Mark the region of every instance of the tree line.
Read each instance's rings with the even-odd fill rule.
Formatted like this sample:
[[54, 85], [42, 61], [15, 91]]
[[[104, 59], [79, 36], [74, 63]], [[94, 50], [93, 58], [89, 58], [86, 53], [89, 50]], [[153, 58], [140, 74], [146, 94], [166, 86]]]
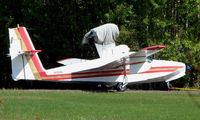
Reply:
[[173, 83], [175, 85], [183, 87], [191, 87], [200, 88], [200, 41], [200, 0], [55, 0], [8, 0], [10, 1], [0, 0], [0, 55], [0, 87], [12, 87], [13, 82], [11, 76], [10, 58], [6, 56], [9, 52], [8, 28], [16, 27], [18, 25], [27, 27], [34, 44], [37, 49], [41, 49], [43, 51], [39, 55], [45, 68], [49, 68], [54, 67], [57, 60], [72, 57], [90, 57], [90, 55], [87, 51], [89, 47], [81, 45], [81, 41], [85, 33], [95, 27], [107, 23], [113, 23], [117, 24], [120, 30], [120, 35], [117, 44], [127, 44], [131, 49], [135, 51], [148, 46], [157, 45], [165, 45], [166, 47], [163, 51], [153, 56], [153, 58], [158, 59], [172, 60], [182, 62], [187, 65], [187, 71], [186, 75]]

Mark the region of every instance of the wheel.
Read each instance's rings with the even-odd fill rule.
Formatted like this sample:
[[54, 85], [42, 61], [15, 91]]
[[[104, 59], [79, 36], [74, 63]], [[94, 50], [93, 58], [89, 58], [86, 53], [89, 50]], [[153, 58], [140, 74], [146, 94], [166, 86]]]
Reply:
[[123, 92], [126, 91], [126, 86], [123, 86], [123, 83], [118, 83], [117, 88], [116, 87], [117, 91]]
[[168, 90], [172, 88], [173, 87], [171, 83], [170, 85], [170, 82], [167, 82], [167, 86]]

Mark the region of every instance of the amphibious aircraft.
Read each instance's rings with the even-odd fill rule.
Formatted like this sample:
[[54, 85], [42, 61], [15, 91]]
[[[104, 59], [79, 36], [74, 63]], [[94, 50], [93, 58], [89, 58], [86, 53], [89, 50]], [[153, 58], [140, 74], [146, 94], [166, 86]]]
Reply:
[[168, 82], [179, 78], [185, 75], [185, 64], [180, 62], [169, 61], [161, 60], [151, 60], [147, 58], [165, 48], [165, 46], [159, 45], [144, 48], [136, 52], [130, 52], [128, 45], [118, 45], [117, 47], [115, 43], [118, 38], [119, 32], [117, 25], [110, 23], [98, 27], [91, 29], [84, 37], [81, 44], [89, 44], [94, 52], [96, 54], [97, 58], [91, 60], [87, 59], [71, 58], [57, 61], [59, 63], [64, 65], [59, 67], [49, 69], [45, 69], [42, 64], [39, 58], [38, 54], [42, 50], [36, 50], [27, 31], [28, 30], [24, 27], [9, 28], [9, 36], [10, 46], [9, 53], [11, 57], [12, 71], [12, 77], [14, 81], [23, 80], [40, 80], [45, 81], [68, 82], [85, 82], [103, 84], [101, 85], [115, 86], [118, 91], [125, 91], [128, 84], [141, 83], [159, 82], [163, 81]]

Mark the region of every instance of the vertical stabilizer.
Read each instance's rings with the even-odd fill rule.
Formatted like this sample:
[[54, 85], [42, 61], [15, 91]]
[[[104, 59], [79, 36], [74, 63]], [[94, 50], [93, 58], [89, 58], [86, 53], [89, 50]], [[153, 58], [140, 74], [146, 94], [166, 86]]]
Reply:
[[30, 38], [28, 33], [25, 27], [18, 27], [16, 28], [9, 28], [9, 36], [10, 50], [9, 48], [11, 58], [12, 72], [12, 79], [16, 81], [22, 79], [31, 80], [38, 79], [36, 80], [41, 80], [41, 74], [45, 71], [38, 56], [38, 52], [40, 52], [40, 50], [35, 50], [35, 49]]

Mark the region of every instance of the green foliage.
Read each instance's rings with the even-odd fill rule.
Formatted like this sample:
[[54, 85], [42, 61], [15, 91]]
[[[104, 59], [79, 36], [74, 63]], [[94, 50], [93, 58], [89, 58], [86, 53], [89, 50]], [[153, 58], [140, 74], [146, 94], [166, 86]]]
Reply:
[[133, 7], [132, 5], [129, 5], [125, 3], [120, 3], [122, 4], [117, 5], [114, 10], [109, 10], [109, 13], [106, 13], [105, 16], [106, 22], [114, 22], [118, 25], [126, 25], [130, 24], [130, 22], [134, 16]]

